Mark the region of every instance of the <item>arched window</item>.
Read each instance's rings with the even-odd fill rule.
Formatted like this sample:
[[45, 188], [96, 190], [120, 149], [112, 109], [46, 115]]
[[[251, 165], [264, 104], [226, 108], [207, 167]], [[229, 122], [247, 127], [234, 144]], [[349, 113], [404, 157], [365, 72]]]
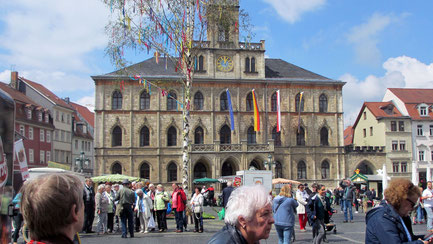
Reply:
[[250, 72], [250, 60], [248, 56], [246, 59], [245, 57], [245, 72]]
[[297, 135], [296, 133], [297, 145], [300, 146], [305, 146], [305, 131], [303, 127], [301, 126], [298, 132], [298, 130], [296, 131]]
[[140, 167], [140, 178], [150, 180], [150, 167], [148, 163], [147, 162], [143, 162], [141, 166]]
[[234, 175], [235, 173], [234, 169], [231, 163], [227, 161], [223, 163], [221, 171], [221, 176], [227, 176]]
[[227, 111], [228, 109], [228, 103], [227, 94], [225, 91], [221, 93], [220, 98], [220, 110], [223, 111]]
[[221, 128], [220, 133], [220, 144], [230, 144], [231, 142], [231, 129], [226, 125], [225, 125]]
[[119, 162], [115, 162], [112, 166], [112, 174], [122, 174], [122, 167], [120, 163]]
[[261, 170], [260, 163], [255, 160], [252, 160], [249, 165], [249, 166], [248, 170], [249, 169], [253, 168], [257, 170]]
[[177, 110], [177, 100], [176, 102], [177, 97], [176, 93], [174, 91], [170, 91], [170, 92], [167, 97], [167, 110]]
[[167, 146], [176, 146], [177, 144], [177, 131], [175, 127], [172, 126], [168, 129], [167, 134]]
[[319, 98], [319, 112], [327, 112], [328, 103], [327, 102], [327, 98], [325, 94], [321, 94]]
[[204, 164], [200, 162], [198, 162], [194, 167], [194, 179], [198, 179], [207, 177], [207, 170]]
[[168, 182], [177, 181], [177, 167], [176, 163], [172, 162], [168, 165], [167, 170], [167, 180]]
[[247, 131], [247, 143], [250, 144], [256, 144], [256, 132], [254, 131], [254, 127], [252, 126], [250, 126]]
[[328, 179], [330, 176], [330, 167], [329, 162], [325, 160], [324, 162], [323, 160], [321, 167], [321, 171], [322, 179]]
[[199, 91], [195, 93], [194, 98], [194, 110], [203, 110], [204, 105], [203, 104], [204, 100], [203, 98], [203, 94]]
[[114, 110], [118, 110], [122, 109], [122, 96], [121, 92], [116, 90], [113, 94], [112, 97], [112, 109]]
[[201, 128], [200, 126], [196, 128], [194, 134], [194, 144], [203, 144], [204, 142], [204, 132], [202, 128], [202, 126]]
[[149, 142], [150, 142], [149, 131], [148, 127], [144, 126], [140, 131], [140, 145], [141, 147], [145, 146], [149, 146], [150, 145]]
[[272, 130], [272, 138], [274, 141], [274, 145], [277, 146], [281, 146], [281, 131], [279, 132], [277, 132], [277, 127], [274, 127]]
[[274, 92], [271, 97], [271, 110], [272, 112], [276, 112], [277, 110], [277, 94], [278, 93]]
[[281, 163], [277, 161], [276, 160], [275, 167], [275, 177], [278, 178], [283, 178], [283, 168]]
[[197, 56], [194, 56], [194, 71], [198, 71], [199, 70], [199, 66]]
[[145, 91], [143, 91], [140, 96], [140, 110], [148, 110], [150, 107], [150, 95]]
[[255, 58], [253, 58], [255, 57], [251, 58], [251, 72], [256, 72], [255, 65]]
[[113, 148], [115, 146], [122, 146], [122, 131], [120, 127], [118, 126], [117, 126], [113, 129], [112, 134], [112, 144]]
[[320, 131], [320, 145], [327, 146], [329, 145], [328, 136], [328, 129], [326, 127], [322, 127], [322, 129]]
[[301, 93], [298, 93], [295, 98], [295, 110], [298, 112], [299, 111], [303, 112], [304, 110], [304, 98], [302, 98], [302, 100], [299, 106], [300, 94]]
[[199, 57], [199, 66], [198, 64], [199, 68], [199, 71], [204, 71], [204, 58], [201, 54]]
[[297, 175], [298, 179], [306, 179], [307, 177], [306, 170], [306, 166], [305, 162], [301, 160], [301, 161], [298, 162], [297, 167]]
[[246, 98], [246, 111], [253, 111], [253, 96], [251, 91], [250, 94], [249, 92]]

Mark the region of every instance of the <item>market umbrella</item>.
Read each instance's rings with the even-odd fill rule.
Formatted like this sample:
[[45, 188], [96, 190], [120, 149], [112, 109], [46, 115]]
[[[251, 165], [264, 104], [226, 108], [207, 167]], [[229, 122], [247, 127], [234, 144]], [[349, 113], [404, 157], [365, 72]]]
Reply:
[[290, 184], [288, 183], [293, 184], [302, 184], [301, 182], [293, 180], [286, 179], [280, 178], [275, 178], [277, 179], [272, 179], [272, 184]]
[[206, 177], [204, 178], [196, 179], [192, 182], [195, 183], [214, 183], [219, 182], [219, 180], [210, 178], [206, 178]]
[[109, 175], [105, 175], [93, 177], [91, 178], [92, 180], [93, 181], [97, 183], [104, 182], [121, 182], [125, 179], [127, 179], [131, 181], [137, 181], [140, 179], [137, 177], [127, 176], [125, 175], [115, 174], [111, 174]]

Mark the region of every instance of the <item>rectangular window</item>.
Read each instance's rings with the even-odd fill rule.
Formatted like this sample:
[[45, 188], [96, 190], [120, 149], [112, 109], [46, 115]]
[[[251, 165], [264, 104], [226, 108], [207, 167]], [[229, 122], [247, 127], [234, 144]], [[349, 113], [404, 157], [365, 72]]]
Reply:
[[20, 134], [24, 136], [25, 136], [25, 126], [24, 125], [20, 125]]
[[29, 127], [29, 136], [28, 134], [29, 140], [33, 140], [34, 136], [33, 138], [33, 127]]
[[70, 124], [70, 114], [68, 114], [67, 117], [67, 124]]
[[363, 136], [365, 139], [367, 132], [366, 134], [366, 129], [363, 129]]
[[62, 130], [61, 133], [61, 141], [64, 142], [65, 140], [65, 131]]
[[32, 110], [31, 109], [27, 109], [27, 119], [32, 119]]
[[401, 171], [402, 173], [406, 173], [407, 171], [407, 162], [401, 162]]
[[433, 125], [430, 125], [430, 129], [429, 127], [430, 131], [430, 136], [433, 136]]
[[405, 141], [400, 141], [400, 149], [401, 151], [405, 151], [406, 150], [405, 145]]
[[40, 141], [43, 142], [45, 141], [45, 134], [43, 129], [40, 129]]
[[417, 134], [418, 136], [422, 136], [423, 134], [423, 126], [422, 125], [418, 125], [417, 128]]
[[59, 121], [59, 111], [56, 111], [56, 121]]
[[34, 154], [33, 149], [29, 149], [29, 161], [30, 163], [34, 163]]
[[393, 162], [393, 171], [394, 173], [398, 173], [399, 171], [399, 163], [397, 162]]
[[50, 131], [46, 131], [46, 141], [47, 143], [51, 143], [51, 135]]
[[66, 142], [71, 142], [71, 140], [70, 136], [71, 136], [70, 132], [66, 132]]
[[399, 121], [399, 131], [404, 131], [404, 121]]
[[45, 163], [45, 151], [42, 151], [41, 149], [40, 154], [40, 162], [41, 164]]
[[55, 130], [55, 140], [58, 141], [59, 139], [59, 131], [57, 130]]
[[420, 107], [420, 115], [422, 116], [426, 116], [427, 114], [427, 108], [423, 106], [424, 107]]
[[39, 111], [38, 114], [38, 121], [41, 122], [42, 122], [42, 112]]
[[46, 160], [47, 162], [51, 161], [51, 158], [50, 151], [46, 151]]
[[53, 159], [57, 162], [59, 162], [59, 151], [57, 150], [55, 150], [55, 159]]
[[75, 150], [78, 150], [78, 140], [75, 140]]
[[424, 161], [424, 151], [419, 151], [419, 161]]
[[433, 162], [433, 149], [431, 152], [431, 159]]
[[363, 119], [366, 120], [367, 116], [365, 110], [363, 113]]
[[391, 121], [391, 131], [397, 131], [397, 125], [396, 121]]
[[398, 141], [392, 141], [392, 151], [394, 151], [398, 150]]
[[370, 127], [370, 136], [373, 136], [373, 127]]
[[81, 141], [81, 151], [84, 151], [85, 150], [84, 145], [84, 141]]

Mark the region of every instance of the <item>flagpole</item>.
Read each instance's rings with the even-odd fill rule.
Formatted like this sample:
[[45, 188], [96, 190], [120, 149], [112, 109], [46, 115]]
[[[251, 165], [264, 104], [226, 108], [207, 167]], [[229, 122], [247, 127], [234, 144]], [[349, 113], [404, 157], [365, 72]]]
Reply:
[[301, 122], [300, 118], [301, 110], [301, 106], [303, 95], [304, 92], [301, 92], [300, 95], [298, 107], [298, 135], [300, 132], [300, 126], [301, 128], [300, 122]]

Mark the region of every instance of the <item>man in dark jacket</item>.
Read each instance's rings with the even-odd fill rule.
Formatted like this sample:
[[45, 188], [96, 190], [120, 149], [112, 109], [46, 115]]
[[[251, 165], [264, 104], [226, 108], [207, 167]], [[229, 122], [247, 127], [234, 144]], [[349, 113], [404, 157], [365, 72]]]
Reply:
[[348, 213], [349, 211], [350, 218], [350, 222], [353, 223], [352, 203], [354, 202], [355, 196], [355, 188], [350, 179], [347, 179], [340, 182], [340, 185], [343, 189], [343, 206], [344, 216], [345, 220], [342, 222], [347, 223], [348, 221]]
[[225, 209], [228, 202], [230, 196], [234, 189], [234, 187], [232, 187], [232, 182], [230, 181], [227, 182], [227, 186], [228, 187], [224, 188], [222, 195], [223, 202], [223, 206]]
[[121, 205], [122, 209], [121, 214], [120, 213], [122, 228], [122, 238], [127, 238], [127, 224], [131, 239], [133, 237], [134, 237], [133, 204], [135, 203], [135, 192], [130, 189], [131, 185], [131, 184], [128, 179], [126, 179], [121, 183], [123, 184], [123, 188], [119, 190], [119, 191], [115, 199], [115, 201], [119, 201], [118, 206], [119, 208]]
[[86, 178], [84, 187], [83, 191], [83, 195], [84, 205], [85, 206], [84, 211], [84, 221], [83, 230], [81, 231], [88, 233], [93, 233], [92, 228], [93, 223], [94, 219], [95, 209], [95, 193], [93, 187], [93, 182], [90, 178]]

